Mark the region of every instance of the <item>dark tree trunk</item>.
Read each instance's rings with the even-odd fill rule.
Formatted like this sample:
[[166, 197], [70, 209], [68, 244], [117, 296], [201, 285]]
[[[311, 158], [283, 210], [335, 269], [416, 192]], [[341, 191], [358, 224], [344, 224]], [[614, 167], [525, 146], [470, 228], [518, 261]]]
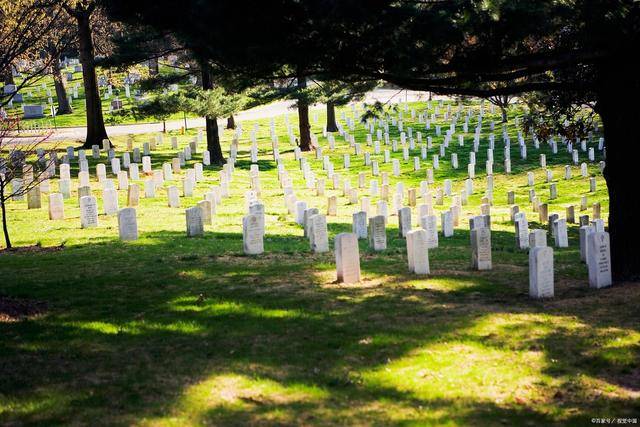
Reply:
[[640, 95], [640, 82], [637, 78], [639, 67], [626, 64], [610, 64], [602, 74], [598, 91], [597, 111], [602, 119], [606, 145], [606, 164], [604, 172], [609, 194], [609, 227], [611, 250], [611, 257], [614, 281], [640, 280], [640, 229], [638, 222], [640, 207], [640, 198], [636, 192], [628, 189], [636, 180], [637, 161], [640, 157], [640, 139], [632, 127], [640, 121], [640, 110], [633, 105], [621, 103], [621, 99], [636, 100]]
[[5, 243], [7, 249], [11, 249], [12, 247], [11, 241], [9, 236], [7, 220], [6, 211], [6, 204], [4, 194], [4, 185], [0, 184], [0, 204], [2, 215], [2, 224]]
[[14, 77], [13, 79], [12, 67], [13, 66], [9, 65], [6, 70], [1, 76], [1, 83], [8, 84], [15, 84]]
[[326, 128], [327, 132], [338, 132], [338, 127], [336, 122], [335, 107], [334, 103], [330, 101], [326, 104], [327, 111]]
[[205, 120], [206, 126], [207, 148], [210, 154], [210, 159], [213, 164], [222, 165], [226, 162], [221, 148], [218, 130], [217, 117], [206, 117]]
[[[302, 151], [311, 151], [311, 146], [310, 126], [309, 117], [309, 106], [307, 101], [301, 98], [298, 101], [299, 129], [300, 137], [299, 146]], [[306, 76], [300, 70], [298, 73], [298, 88], [302, 90], [307, 87], [306, 80]]]
[[502, 123], [507, 123], [508, 119], [507, 112], [506, 108], [502, 105], [499, 106], [499, 107], [501, 111], [502, 119]]
[[65, 86], [63, 80], [61, 71], [59, 65], [59, 58], [55, 58], [52, 62], [52, 74], [58, 102], [58, 106], [57, 115], [61, 115], [68, 114], [72, 113], [72, 108], [70, 104]]
[[[218, 129], [217, 118], [208, 116], [205, 118], [207, 145], [207, 149], [210, 154], [210, 159], [213, 164], [222, 165], [226, 162], [221, 148]], [[201, 62], [202, 72], [202, 85], [203, 89], [208, 90], [213, 89], [213, 82], [211, 76], [210, 66], [204, 61]]]
[[84, 148], [89, 148], [93, 145], [103, 146], [103, 139], [108, 139], [103, 117], [101, 100], [97, 82], [95, 64], [94, 51], [90, 21], [90, 13], [79, 12], [75, 16], [78, 26], [79, 57], [82, 67], [86, 104], [87, 132]]
[[226, 129], [234, 129], [236, 128], [235, 121], [233, 114], [232, 114], [227, 118], [227, 122]]

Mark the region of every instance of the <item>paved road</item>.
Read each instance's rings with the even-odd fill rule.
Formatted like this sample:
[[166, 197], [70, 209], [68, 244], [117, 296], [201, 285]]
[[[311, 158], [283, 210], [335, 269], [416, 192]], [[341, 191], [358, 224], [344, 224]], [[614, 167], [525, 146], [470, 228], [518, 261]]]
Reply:
[[[263, 119], [282, 115], [291, 110], [295, 101], [280, 101], [241, 112], [235, 115], [236, 121]], [[424, 92], [384, 89], [378, 89], [367, 94], [364, 101], [370, 103], [374, 101], [387, 102], [411, 102], [428, 98], [428, 94]], [[134, 124], [107, 126], [107, 132], [109, 136], [113, 136], [161, 132], [163, 127], [161, 123], [145, 123], [143, 124]], [[82, 141], [87, 133], [85, 127], [58, 128], [49, 139], [53, 141]], [[203, 118], [187, 119], [188, 128], [204, 127], [205, 123]], [[166, 122], [167, 130], [179, 130], [184, 124], [183, 120], [171, 121]], [[33, 138], [26, 136], [21, 138], [16, 138], [16, 141], [27, 142]], [[219, 126], [226, 126], [226, 119], [220, 119]], [[312, 109], [322, 109], [325, 105], [315, 105]]]

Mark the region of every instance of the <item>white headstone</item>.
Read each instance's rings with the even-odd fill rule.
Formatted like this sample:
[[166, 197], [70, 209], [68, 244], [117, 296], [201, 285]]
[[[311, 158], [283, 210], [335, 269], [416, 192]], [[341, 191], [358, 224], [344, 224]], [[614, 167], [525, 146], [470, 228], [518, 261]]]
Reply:
[[80, 207], [81, 227], [83, 228], [98, 227], [98, 210], [96, 197], [92, 196], [85, 196], [80, 199]]
[[367, 213], [363, 211], [359, 211], [352, 214], [352, 232], [360, 239], [367, 239]]
[[256, 214], [250, 214], [243, 217], [243, 245], [244, 253], [248, 255], [256, 255], [264, 253], [264, 224], [262, 215]]
[[319, 214], [315, 214], [309, 219], [310, 225], [309, 236], [311, 249], [316, 253], [329, 252], [328, 234], [326, 216]]
[[553, 249], [549, 247], [543, 246], [532, 248], [529, 253], [529, 295], [533, 298], [552, 298], [554, 295], [554, 270]]
[[414, 273], [420, 275], [426, 275], [430, 273], [429, 268], [428, 248], [427, 239], [427, 232], [423, 229], [416, 229], [408, 232], [406, 238], [407, 249], [409, 270]]
[[471, 230], [472, 260], [472, 267], [477, 270], [490, 270], [492, 267], [491, 244], [491, 230], [486, 227], [481, 227], [479, 228], [475, 228]]
[[605, 232], [595, 232], [588, 235], [587, 240], [588, 247], [587, 252], [587, 261], [589, 276], [589, 281], [590, 287], [599, 288], [610, 286], [612, 283], [612, 274], [610, 250], [610, 240], [609, 233]]
[[118, 202], [118, 194], [116, 190], [112, 189], [107, 189], [103, 191], [103, 203], [104, 211], [106, 215], [116, 215], [119, 209]]
[[58, 193], [53, 193], [49, 195], [49, 216], [50, 220], [60, 220], [64, 219], [64, 202], [62, 194]]
[[387, 248], [386, 225], [386, 219], [384, 215], [379, 215], [373, 217], [369, 219], [369, 228], [368, 232], [369, 236], [369, 244], [371, 248], [375, 251], [381, 251]]
[[186, 231], [187, 237], [191, 237], [200, 236], [204, 235], [204, 225], [202, 217], [202, 211], [200, 207], [196, 206], [185, 210], [186, 218]]
[[406, 237], [407, 233], [411, 230], [411, 207], [403, 207], [398, 210], [399, 232], [400, 237]]
[[118, 216], [119, 234], [120, 240], [127, 241], [134, 240], [138, 240], [138, 228], [137, 223], [136, 212], [135, 208], [129, 207], [118, 210]]
[[356, 235], [352, 233], [340, 233], [335, 238], [335, 249], [337, 276], [337, 281], [341, 283], [358, 283], [360, 280], [360, 265], [358, 239]]
[[437, 219], [437, 215], [425, 215], [421, 217], [421, 227], [426, 231], [427, 235], [427, 246], [429, 249], [438, 248], [438, 238]]
[[[180, 201], [178, 188], [175, 186], [171, 186], [167, 188], [168, 202], [168, 206], [173, 208], [177, 208], [180, 207]], [[146, 181], [145, 184], [146, 186]], [[154, 186], [155, 188], [155, 183]]]

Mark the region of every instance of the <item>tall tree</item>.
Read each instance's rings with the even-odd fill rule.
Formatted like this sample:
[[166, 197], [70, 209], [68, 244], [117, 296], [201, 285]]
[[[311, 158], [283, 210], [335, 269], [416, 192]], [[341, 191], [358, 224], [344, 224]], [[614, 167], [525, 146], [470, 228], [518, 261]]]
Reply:
[[[75, 53], [75, 49], [77, 42], [77, 29], [72, 18], [64, 12], [56, 22], [45, 42], [45, 48], [42, 52], [49, 57], [51, 63], [50, 72], [54, 82], [54, 86], [58, 103], [57, 115], [72, 114], [72, 108], [65, 85], [65, 81], [62, 75], [62, 71], [60, 67], [61, 58], [64, 53]], [[67, 46], [68, 50], [65, 52], [56, 47], [59, 46]]]
[[319, 80], [314, 80], [317, 85], [315, 89], [316, 94], [315, 96], [316, 102], [326, 103], [326, 130], [329, 132], [337, 132], [338, 128], [336, 120], [336, 107], [345, 105], [350, 102], [362, 99], [366, 93], [374, 89], [379, 84], [376, 81], [348, 82], [337, 80], [329, 80], [325, 81]]
[[77, 36], [79, 59], [82, 66], [83, 81], [86, 107], [86, 136], [83, 147], [88, 148], [94, 145], [102, 146], [103, 140], [108, 138], [105, 126], [96, 72], [95, 50], [93, 37], [92, 18], [98, 6], [94, 0], [67, 0], [62, 3], [62, 6], [69, 16], [73, 18], [77, 27]]
[[[309, 100], [304, 96], [300, 96], [298, 99], [297, 105], [299, 124], [299, 131], [300, 137], [298, 145], [302, 151], [310, 151], [312, 143], [311, 138], [310, 129], [311, 127], [309, 119]], [[305, 73], [304, 68], [300, 67], [298, 70], [297, 79], [297, 88], [299, 92], [303, 92], [307, 87], [307, 76]]]
[[51, 67], [51, 73], [54, 81], [54, 85], [56, 93], [58, 104], [57, 115], [61, 115], [68, 114], [72, 113], [72, 108], [68, 98], [68, 96], [60, 67], [60, 59], [58, 55], [57, 57], [53, 59]]
[[[225, 160], [220, 143], [219, 132], [217, 121], [217, 116], [212, 114], [213, 112], [209, 111], [205, 111], [203, 115], [205, 118], [205, 123], [207, 143], [207, 149], [210, 153], [212, 163], [219, 164], [224, 164]], [[202, 79], [201, 80], [203, 90], [210, 90], [214, 89], [213, 76], [212, 78], [211, 67], [206, 60], [202, 60], [200, 63]]]

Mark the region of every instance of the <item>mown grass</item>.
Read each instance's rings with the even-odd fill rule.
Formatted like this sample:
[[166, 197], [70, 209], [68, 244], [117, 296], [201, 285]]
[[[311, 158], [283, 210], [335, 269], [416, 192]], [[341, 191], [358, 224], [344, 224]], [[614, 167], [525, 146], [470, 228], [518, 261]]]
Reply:
[[[23, 117], [22, 105], [45, 105], [44, 117], [37, 119], [23, 119], [21, 129], [36, 129], [60, 127], [77, 127], [86, 126], [86, 111], [82, 72], [75, 72], [73, 65], [62, 69], [62, 74], [65, 79], [67, 73], [73, 74], [73, 79], [65, 83], [68, 97], [73, 97], [73, 87], [78, 84], [78, 98], [72, 98], [71, 104], [73, 111], [67, 114], [58, 115], [54, 118], [51, 114], [51, 105], [48, 101], [47, 90], [51, 91], [53, 104], [57, 110], [58, 104], [54, 83], [52, 76], [45, 76], [33, 83], [28, 85], [19, 92], [23, 95], [23, 103], [14, 102], [13, 108], [7, 108], [8, 115]], [[152, 117], [135, 117], [131, 114], [120, 114], [130, 110], [135, 104], [134, 91], [140, 87], [138, 83], [131, 85], [131, 97], [127, 99], [123, 83], [119, 83], [113, 89], [113, 94], [108, 98], [104, 97], [107, 91], [106, 87], [100, 87], [102, 110], [106, 125], [145, 123], [153, 123], [159, 121]], [[122, 110], [114, 112], [111, 108], [111, 102], [118, 98], [122, 103]], [[173, 114], [166, 120], [183, 120], [183, 114]], [[121, 81], [124, 77], [125, 73], [114, 73], [116, 80]], [[98, 68], [98, 76], [103, 76], [102, 69]], [[161, 72], [168, 72], [166, 68], [162, 67]], [[20, 78], [16, 78], [16, 83], [20, 83]]]
[[[481, 425], [584, 425], [596, 417], [638, 417], [640, 389], [638, 314], [640, 295], [634, 283], [597, 291], [587, 288], [585, 265], [580, 264], [576, 226], [570, 227], [570, 248], [555, 250], [556, 298], [547, 302], [528, 299], [528, 254], [515, 249], [513, 227], [508, 220], [507, 190], [517, 191], [517, 201], [535, 227], [539, 226], [527, 200], [526, 170], [536, 172], [536, 192], [546, 200], [549, 192], [532, 146], [527, 161], [520, 161], [513, 142], [513, 175], [502, 175], [502, 144], [497, 141], [492, 234], [494, 270], [471, 272], [468, 226], [464, 219], [451, 239], [440, 238], [440, 247], [429, 252], [432, 274], [427, 279], [407, 274], [405, 241], [397, 237], [397, 218], [391, 217], [388, 226], [389, 249], [375, 254], [361, 241], [362, 284], [345, 286], [336, 283], [333, 254], [311, 254], [301, 230], [287, 213], [269, 152], [268, 120], [260, 121], [260, 168], [267, 222], [266, 254], [252, 257], [242, 255], [241, 222], [249, 179], [248, 135], [254, 124], [246, 121], [231, 197], [225, 200], [204, 238], [186, 238], [183, 208], [195, 205], [209, 186], [217, 183], [217, 168], [206, 169], [206, 182], [199, 184], [195, 198], [181, 199], [182, 209], [166, 208], [166, 193], [160, 191], [157, 199], [142, 199], [138, 212], [140, 241], [124, 243], [117, 240], [117, 219], [101, 215], [98, 229], [81, 230], [76, 195], [65, 203], [67, 220], [49, 221], [45, 209], [28, 211], [25, 202], [10, 203], [9, 219], [16, 245], [64, 246], [63, 250], [0, 254], [0, 294], [47, 303], [48, 311], [37, 317], [13, 323], [0, 323], [0, 424], [271, 425], [386, 424]], [[570, 155], [562, 152], [556, 157], [544, 146], [560, 195], [548, 211], [564, 214], [564, 204], [578, 204], [581, 194], [603, 203], [603, 215], [607, 212], [606, 188], [595, 163], [588, 168], [598, 179], [597, 193], [588, 193], [588, 182], [575, 166], [572, 180], [561, 179]], [[297, 196], [323, 211], [327, 200], [305, 190], [281, 117], [276, 122], [284, 160], [295, 181]], [[363, 161], [353, 157], [350, 171], [341, 170], [341, 155], [352, 150], [339, 137], [335, 152], [329, 153], [324, 138], [319, 138], [341, 174], [356, 184]], [[445, 160], [435, 179], [453, 178], [455, 192], [462, 188], [471, 136], [463, 149], [456, 147], [462, 168], [452, 172]], [[338, 216], [329, 218], [330, 236], [350, 229], [352, 207], [340, 196]], [[463, 208], [463, 218], [478, 212], [485, 179], [479, 166], [476, 193]], [[419, 185], [430, 159], [419, 172], [412, 172], [411, 161], [402, 167], [406, 188]], [[166, 136], [164, 145], [153, 156], [155, 167], [173, 157]], [[488, 140], [484, 138], [476, 161], [484, 165]], [[306, 155], [321, 177], [321, 163]], [[135, 136], [136, 146], [153, 136]], [[443, 138], [435, 138], [429, 159]], [[125, 147], [124, 138], [116, 138], [117, 147]], [[181, 146], [194, 136], [180, 136]], [[327, 195], [342, 194], [328, 186]], [[381, 164], [382, 171], [391, 171], [391, 164]], [[127, 196], [121, 190], [120, 202], [123, 207]], [[516, 137], [512, 119], [509, 132]], [[364, 144], [364, 132], [356, 133]]]

